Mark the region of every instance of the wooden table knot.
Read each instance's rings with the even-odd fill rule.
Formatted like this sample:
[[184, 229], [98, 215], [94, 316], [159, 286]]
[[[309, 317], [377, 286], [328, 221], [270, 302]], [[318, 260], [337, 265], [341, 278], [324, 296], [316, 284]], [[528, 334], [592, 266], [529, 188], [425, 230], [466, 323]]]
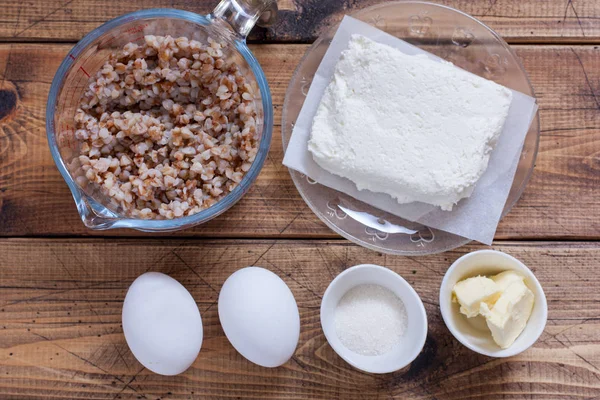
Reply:
[[0, 123], [5, 121], [9, 119], [14, 115], [17, 108], [18, 103], [19, 99], [18, 92], [16, 86], [12, 82], [8, 81], [4, 81], [0, 83]]

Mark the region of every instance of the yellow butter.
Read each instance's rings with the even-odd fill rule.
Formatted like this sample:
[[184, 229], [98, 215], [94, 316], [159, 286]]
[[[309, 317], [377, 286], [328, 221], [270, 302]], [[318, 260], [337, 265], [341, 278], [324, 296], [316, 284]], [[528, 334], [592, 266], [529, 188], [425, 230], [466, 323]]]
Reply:
[[453, 289], [454, 300], [460, 304], [460, 312], [470, 318], [477, 316], [480, 312], [480, 305], [483, 303], [493, 305], [501, 294], [501, 289], [492, 279], [482, 276], [476, 276], [464, 280], [457, 283]]
[[522, 279], [513, 281], [503, 292], [490, 310], [487, 303], [481, 303], [480, 313], [486, 318], [487, 325], [491, 332], [494, 340], [501, 348], [505, 349], [511, 346], [524, 329], [533, 309], [534, 301], [534, 294], [525, 284]]
[[460, 303], [460, 312], [470, 318], [481, 314], [486, 319], [486, 323], [496, 344], [504, 349], [511, 346], [524, 329], [532, 312], [534, 301], [534, 293], [526, 286], [523, 276], [513, 271], [506, 271], [490, 277], [478, 276], [466, 279], [457, 283], [453, 289], [453, 301]]
[[517, 281], [524, 282], [524, 277], [515, 272], [516, 271], [508, 270], [491, 277], [489, 278], [494, 281], [500, 288], [503, 291], [507, 289], [509, 285]]

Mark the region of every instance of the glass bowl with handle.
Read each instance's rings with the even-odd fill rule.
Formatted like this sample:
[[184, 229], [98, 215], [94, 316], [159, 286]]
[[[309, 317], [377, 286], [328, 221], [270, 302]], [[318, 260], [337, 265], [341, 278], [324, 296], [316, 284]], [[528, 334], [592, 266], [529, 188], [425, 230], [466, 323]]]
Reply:
[[[277, 7], [275, 0], [222, 0], [210, 14], [206, 16], [175, 9], [152, 9], [135, 12], [121, 16], [106, 23], [86, 35], [67, 55], [57, 71], [51, 86], [47, 104], [46, 119], [47, 137], [53, 159], [71, 192], [82, 220], [87, 227], [94, 229], [131, 228], [143, 231], [175, 231], [206, 222], [229, 209], [246, 193], [258, 175], [264, 163], [270, 146], [273, 124], [273, 111], [270, 90], [261, 67], [246, 44], [246, 37], [256, 22], [268, 25], [276, 17]], [[193, 215], [170, 219], [143, 219], [130, 217], [95, 186], [77, 178], [81, 176], [81, 170], [74, 161], [79, 155], [79, 141], [75, 138], [74, 117], [80, 98], [89, 84], [88, 82], [108, 59], [109, 55], [129, 43], [143, 44], [145, 35], [185, 37], [206, 43], [209, 36], [227, 44], [224, 57], [235, 62], [250, 83], [258, 88], [259, 95], [253, 100], [257, 113], [258, 151], [255, 159], [238, 186], [215, 204]]]

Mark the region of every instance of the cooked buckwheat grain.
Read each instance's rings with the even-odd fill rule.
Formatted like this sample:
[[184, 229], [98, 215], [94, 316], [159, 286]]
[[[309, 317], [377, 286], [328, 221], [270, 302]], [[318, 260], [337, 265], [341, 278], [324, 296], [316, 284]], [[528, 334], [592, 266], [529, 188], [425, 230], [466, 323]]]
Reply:
[[95, 185], [129, 216], [139, 218], [169, 219], [191, 215], [216, 203], [237, 186], [254, 161], [258, 148], [257, 114], [254, 104], [257, 89], [242, 73], [237, 65], [224, 57], [224, 46], [209, 38], [207, 45], [184, 37], [175, 38], [145, 35], [145, 45], [129, 43], [112, 55], [99, 71], [92, 77], [75, 114], [76, 136], [80, 143], [80, 156], [76, 161], [84, 176]]

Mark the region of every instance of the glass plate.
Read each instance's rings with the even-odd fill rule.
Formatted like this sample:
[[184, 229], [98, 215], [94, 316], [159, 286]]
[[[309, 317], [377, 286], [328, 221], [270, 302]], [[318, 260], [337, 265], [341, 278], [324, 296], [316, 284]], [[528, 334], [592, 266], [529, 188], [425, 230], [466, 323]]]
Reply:
[[[535, 96], [528, 77], [518, 58], [502, 38], [484, 24], [470, 16], [452, 8], [431, 3], [414, 1], [400, 1], [381, 4], [360, 10], [351, 16], [445, 59], [466, 70], [528, 95]], [[294, 170], [290, 170], [293, 181], [304, 200], [316, 215], [333, 230], [348, 239], [362, 246], [381, 252], [400, 255], [426, 255], [450, 250], [468, 243], [469, 239], [408, 221], [378, 209], [342, 193], [319, 184]], [[307, 51], [297, 67], [287, 90], [283, 109], [282, 133], [284, 152], [287, 147], [295, 121], [302, 107], [313, 77], [337, 29], [337, 25], [319, 37]], [[539, 113], [534, 120], [527, 134], [515, 178], [502, 214], [504, 217], [520, 197], [531, 175], [537, 153], [539, 138]], [[352, 210], [370, 214], [375, 224], [371, 223], [367, 226], [342, 211], [339, 206]], [[400, 233], [386, 233], [383, 228], [390, 223], [419, 231], [411, 235]], [[381, 224], [382, 230], [377, 229], [377, 223]]]

